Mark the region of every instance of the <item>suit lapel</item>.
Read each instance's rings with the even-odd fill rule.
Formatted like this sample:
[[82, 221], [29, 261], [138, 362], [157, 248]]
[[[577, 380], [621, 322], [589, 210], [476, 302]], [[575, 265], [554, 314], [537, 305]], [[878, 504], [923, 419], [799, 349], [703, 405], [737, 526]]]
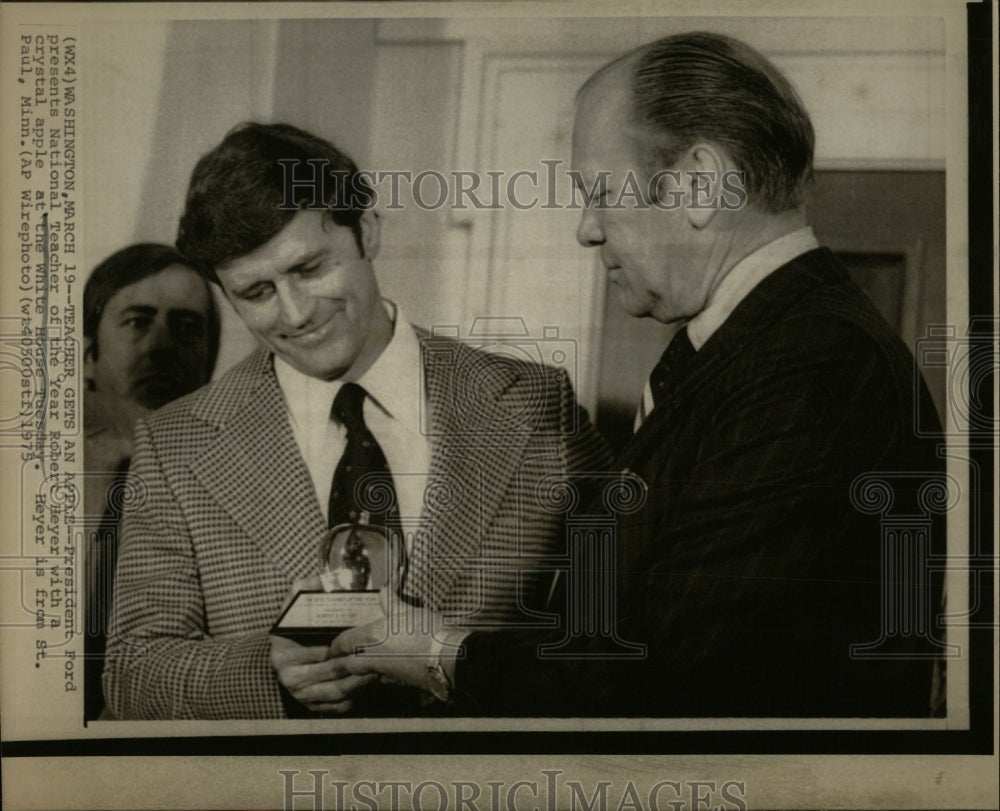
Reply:
[[810, 289], [818, 285], [847, 281], [846, 273], [835, 263], [828, 249], [820, 248], [801, 255], [770, 274], [753, 289], [695, 355], [685, 371], [676, 381], [672, 394], [652, 411], [620, 455], [619, 463], [622, 468], [640, 468], [652, 450], [662, 446], [662, 437], [671, 432], [697, 394], [711, 378], [724, 374], [727, 367], [735, 360], [746, 345], [751, 344], [785, 312], [796, 304]]
[[503, 395], [520, 377], [509, 365], [488, 363], [489, 359], [457, 342], [431, 339], [422, 343], [432, 455], [423, 518], [413, 543], [407, 592], [422, 597], [427, 604], [435, 605], [448, 596], [461, 572], [461, 559], [482, 556], [486, 532], [518, 468], [530, 430], [519, 414], [518, 404], [507, 403]]
[[673, 431], [676, 424], [705, 380], [723, 373], [733, 355], [710, 350], [707, 343], [691, 360], [681, 375], [674, 381], [670, 394], [655, 406], [619, 455], [618, 466], [627, 469], [641, 468], [650, 453], [663, 445], [663, 437]]
[[247, 374], [233, 379], [231, 394], [235, 406], [223, 419], [215, 439], [193, 465], [193, 471], [209, 495], [216, 500], [260, 548], [262, 553], [291, 579], [314, 573], [318, 570], [320, 537], [326, 528], [309, 473], [300, 455], [289, 423], [283, 398], [266, 353], [259, 352], [251, 356]]
[[[484, 362], [484, 357], [458, 342], [433, 340], [422, 342], [428, 409], [426, 424], [432, 453], [423, 517], [413, 539], [406, 591], [423, 597], [431, 605], [449, 594], [462, 571], [458, 564], [464, 559], [482, 556], [486, 532], [519, 468], [531, 428], [519, 414], [535, 402], [514, 402], [508, 391], [521, 377], [509, 365]], [[326, 528], [309, 473], [297, 449], [282, 395], [266, 352], [255, 352], [243, 370], [216, 386], [217, 396], [204, 407], [202, 416], [220, 425], [215, 439], [191, 466], [209, 496], [216, 500], [258, 546], [290, 578], [306, 576], [317, 570], [319, 538]]]

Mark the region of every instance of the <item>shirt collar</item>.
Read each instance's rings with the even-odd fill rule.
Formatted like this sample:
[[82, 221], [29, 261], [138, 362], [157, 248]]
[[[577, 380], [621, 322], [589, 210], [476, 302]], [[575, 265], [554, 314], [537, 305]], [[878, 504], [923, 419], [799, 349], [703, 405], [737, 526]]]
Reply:
[[386, 306], [394, 323], [393, 336], [386, 348], [358, 382], [381, 409], [411, 431], [420, 432], [421, 404], [424, 393], [422, 375], [421, 349], [416, 333], [398, 306], [385, 299]]
[[[422, 390], [420, 347], [416, 334], [398, 306], [385, 298], [383, 304], [394, 325], [393, 334], [387, 346], [371, 366], [357, 382], [363, 386], [374, 403], [386, 414], [414, 432], [419, 432]], [[318, 420], [328, 421], [333, 400], [343, 383], [340, 379], [328, 381], [305, 375], [276, 355], [274, 362], [275, 373], [286, 400], [293, 423], [303, 426]]]
[[699, 350], [732, 313], [744, 298], [766, 277], [798, 256], [819, 247], [811, 227], [805, 226], [764, 245], [737, 263], [721, 282], [705, 308], [687, 324], [688, 336], [694, 348]]

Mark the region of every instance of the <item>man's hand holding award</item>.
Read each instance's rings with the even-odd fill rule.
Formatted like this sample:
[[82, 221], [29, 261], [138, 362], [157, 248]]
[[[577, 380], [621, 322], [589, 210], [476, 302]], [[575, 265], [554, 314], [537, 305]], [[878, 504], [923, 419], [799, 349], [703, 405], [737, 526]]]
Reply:
[[319, 569], [316, 576], [296, 582], [281, 614], [271, 629], [271, 662], [280, 682], [292, 697], [312, 711], [342, 714], [352, 710], [351, 694], [375, 676], [348, 675], [341, 660], [330, 658], [330, 643], [345, 629], [368, 624], [385, 616], [379, 598], [380, 588], [396, 589], [405, 563], [405, 552], [397, 534], [388, 532], [381, 526], [369, 524], [363, 512], [358, 521], [334, 526], [322, 536], [319, 546]]

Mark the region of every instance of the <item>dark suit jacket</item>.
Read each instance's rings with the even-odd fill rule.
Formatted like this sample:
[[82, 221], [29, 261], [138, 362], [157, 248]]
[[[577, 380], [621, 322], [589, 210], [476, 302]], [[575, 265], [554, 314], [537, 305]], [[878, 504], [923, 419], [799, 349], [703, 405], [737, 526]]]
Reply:
[[[617, 526], [617, 632], [620, 639], [646, 645], [646, 657], [636, 660], [539, 661], [538, 648], [537, 634], [474, 634], [468, 641], [468, 658], [458, 662], [456, 679], [464, 711], [503, 714], [682, 716], [926, 716], [932, 670], [929, 658], [856, 659], [849, 646], [879, 640], [882, 629], [882, 530], [879, 517], [857, 508], [850, 491], [857, 476], [872, 472], [920, 472], [896, 491], [896, 512], [917, 514], [916, 490], [943, 470], [934, 442], [914, 437], [915, 397], [927, 414], [934, 409], [908, 351], [828, 250], [817, 248], [779, 269], [755, 288], [695, 356], [666, 402], [658, 404], [624, 451], [619, 464], [643, 478], [649, 491], [642, 509], [619, 518]], [[884, 652], [928, 654], [932, 646], [916, 633], [888, 640]], [[941, 594], [931, 587], [921, 592], [921, 627], [927, 628]], [[599, 637], [579, 640], [578, 653], [593, 654], [608, 642]], [[933, 542], [944, 542], [937, 524]]]
[[[296, 444], [269, 354], [259, 349], [214, 383], [161, 409], [138, 428], [129, 481], [144, 502], [123, 515], [104, 690], [110, 707], [118, 718], [216, 718], [281, 717], [285, 710], [269, 657], [268, 633], [294, 580], [318, 573], [319, 541], [327, 527], [308, 471]], [[563, 543], [562, 517], [538, 500], [538, 492], [573, 470], [607, 466], [606, 448], [576, 403], [565, 372], [488, 355], [452, 340], [423, 340], [431, 465], [423, 515], [412, 544], [407, 583], [427, 604], [486, 624], [524, 619], [517, 602], [545, 583], [541, 572], [525, 576], [531, 556], [551, 554]]]

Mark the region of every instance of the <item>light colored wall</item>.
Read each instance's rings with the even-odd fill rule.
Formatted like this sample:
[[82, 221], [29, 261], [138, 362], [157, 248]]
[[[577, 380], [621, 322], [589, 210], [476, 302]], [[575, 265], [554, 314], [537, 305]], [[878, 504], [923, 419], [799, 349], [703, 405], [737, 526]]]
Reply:
[[[449, 171], [455, 163], [452, 155], [460, 76], [461, 45], [453, 42], [377, 43], [369, 167], [383, 171]], [[410, 320], [426, 327], [459, 323], [464, 316], [461, 307], [462, 301], [444, 267], [444, 241], [451, 225], [450, 213], [446, 209], [424, 210], [415, 205], [407, 184], [399, 184], [398, 208], [393, 207], [389, 182], [376, 188], [383, 195], [377, 207], [382, 217], [383, 244], [376, 266], [383, 292], [401, 304]]]
[[93, 47], [84, 55], [89, 61], [83, 80], [90, 102], [86, 112], [94, 120], [80, 122], [82, 214], [84, 226], [81, 255], [85, 267], [92, 268], [105, 256], [134, 241], [139, 208], [148, 183], [146, 174], [157, 129], [159, 103], [171, 24], [151, 22], [141, 26], [110, 22], [93, 27]]

